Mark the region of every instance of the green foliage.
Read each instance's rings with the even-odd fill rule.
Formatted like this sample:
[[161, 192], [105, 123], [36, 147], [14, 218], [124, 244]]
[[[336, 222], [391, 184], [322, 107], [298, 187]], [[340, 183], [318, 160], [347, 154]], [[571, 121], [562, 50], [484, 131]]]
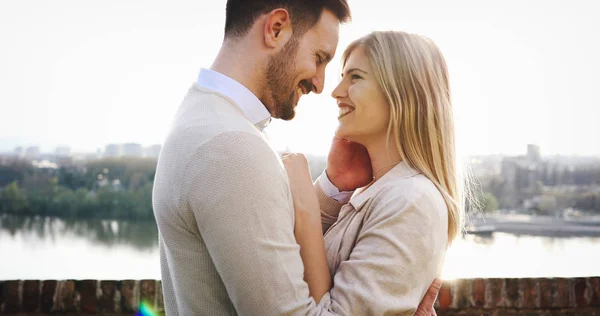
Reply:
[[14, 181], [6, 186], [0, 193], [0, 209], [4, 212], [10, 212], [18, 214], [22, 214], [26, 212], [27, 208], [27, 200], [24, 193], [18, 186], [16, 181]]
[[467, 202], [466, 209], [468, 213], [493, 213], [497, 211], [499, 206], [499, 203], [497, 199], [494, 194], [490, 192], [476, 191], [473, 195]]
[[[92, 218], [137, 219], [153, 219], [152, 202], [152, 190], [156, 161], [152, 159], [132, 158], [112, 158], [89, 162], [84, 166], [76, 167], [63, 167], [57, 170], [27, 169], [19, 165], [20, 169], [14, 172], [5, 172], [5, 174], [11, 174], [14, 180], [0, 189], [0, 213], [20, 215], [45, 215], [73, 218], [79, 217]], [[20, 171], [26, 172], [19, 176]], [[17, 180], [23, 182], [20, 186]]]
[[498, 209], [499, 204], [497, 198], [492, 194], [493, 193], [487, 192], [482, 195], [482, 199], [481, 203], [483, 212], [486, 213], [496, 212]]
[[0, 188], [4, 187], [16, 181], [20, 183], [26, 175], [32, 174], [35, 170], [33, 166], [30, 162], [23, 160], [14, 160], [7, 164], [0, 164]]
[[87, 179], [87, 183], [93, 182], [97, 179], [97, 175], [101, 174], [109, 180], [107, 181], [120, 180], [121, 184], [125, 189], [136, 190], [148, 183], [153, 181], [156, 167], [156, 159], [147, 158], [123, 157], [125, 158], [107, 158], [90, 162], [86, 166], [87, 170], [85, 174]]

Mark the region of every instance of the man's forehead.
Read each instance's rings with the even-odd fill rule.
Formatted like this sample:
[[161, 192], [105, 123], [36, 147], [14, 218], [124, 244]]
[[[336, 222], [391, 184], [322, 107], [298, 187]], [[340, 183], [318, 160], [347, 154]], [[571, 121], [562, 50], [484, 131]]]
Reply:
[[335, 55], [338, 43], [338, 38], [336, 35], [335, 38], [323, 41], [321, 44], [321, 50], [323, 50], [326, 55], [327, 59], [330, 59], [327, 61], [330, 61], [333, 57]]
[[316, 48], [321, 50], [332, 57], [335, 53], [337, 46], [339, 38], [339, 27], [340, 23], [336, 16], [329, 10], [324, 10], [324, 11], [319, 21], [312, 30], [314, 33], [316, 40], [319, 42]]

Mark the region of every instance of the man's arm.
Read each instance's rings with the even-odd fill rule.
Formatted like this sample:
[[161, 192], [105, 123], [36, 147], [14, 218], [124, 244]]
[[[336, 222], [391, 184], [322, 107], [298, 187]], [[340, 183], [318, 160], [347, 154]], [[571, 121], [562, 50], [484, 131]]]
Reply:
[[[318, 315], [321, 311], [309, 294], [308, 286], [303, 279], [303, 266], [293, 232], [294, 226], [294, 216], [291, 197], [285, 173], [278, 158], [265, 141], [255, 135], [244, 133], [227, 133], [215, 137], [201, 148], [190, 161], [184, 187], [190, 188], [185, 201], [193, 213], [199, 231], [222, 281], [238, 313], [246, 315]], [[198, 274], [203, 270], [198, 266]]]

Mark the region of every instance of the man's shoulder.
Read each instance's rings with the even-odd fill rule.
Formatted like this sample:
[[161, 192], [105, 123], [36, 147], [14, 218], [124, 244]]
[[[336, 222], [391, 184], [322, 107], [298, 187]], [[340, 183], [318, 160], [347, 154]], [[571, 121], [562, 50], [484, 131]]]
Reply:
[[211, 91], [194, 84], [189, 90], [175, 116], [170, 129], [166, 136], [161, 154], [161, 160], [177, 165], [181, 168], [186, 165], [209, 164], [216, 159], [226, 159], [231, 161], [254, 158], [265, 159], [265, 155], [273, 154], [266, 137], [253, 125], [248, 121], [240, 110], [233, 104]]
[[279, 158], [266, 141], [254, 134], [240, 131], [228, 131], [216, 135], [206, 142], [194, 149], [191, 149], [182, 162], [181, 167], [183, 178], [183, 186], [192, 189], [204, 183], [211, 183], [211, 185], [223, 188], [224, 192], [234, 191], [241, 187], [247, 190], [258, 183], [263, 189], [274, 190], [285, 185], [286, 176], [283, 166]]
[[170, 133], [163, 145], [165, 154], [171, 153], [184, 161], [195, 160], [200, 158], [209, 164], [211, 160], [220, 159], [234, 160], [264, 157], [265, 155], [273, 152], [269, 144], [261, 134], [244, 128], [233, 128], [225, 126], [209, 129], [196, 126], [187, 126], [189, 127], [179, 129]]
[[235, 109], [239, 113], [243, 114], [239, 109], [234, 100], [227, 96], [223, 94], [218, 92], [202, 86], [197, 83], [193, 83], [189, 89], [187, 95], [185, 96], [184, 103], [187, 101], [193, 103], [201, 103], [208, 106], [217, 105], [221, 106], [226, 105], [225, 109]]
[[234, 117], [240, 118], [244, 117], [243, 113], [232, 99], [224, 95], [201, 86], [194, 82], [189, 89], [182, 102], [179, 109], [179, 112], [185, 112], [190, 115], [190, 112], [208, 114], [216, 113], [217, 114], [231, 113], [235, 114]]
[[[194, 84], [189, 90], [182, 103], [177, 111], [169, 133], [168, 133], [166, 142], [176, 143], [180, 146], [190, 149], [198, 148], [203, 144], [222, 134], [250, 134], [264, 141], [267, 141], [257, 128], [248, 121], [241, 110], [229, 99], [215, 92]], [[221, 137], [214, 141], [223, 142], [234, 142], [236, 138], [226, 137]]]
[[203, 156], [210, 157], [210, 159], [214, 159], [234, 161], [244, 161], [243, 165], [254, 164], [255, 168], [259, 168], [276, 160], [279, 160], [277, 154], [262, 135], [251, 132], [240, 130], [227, 130], [216, 135], [206, 142], [200, 147], [198, 147], [198, 155]]

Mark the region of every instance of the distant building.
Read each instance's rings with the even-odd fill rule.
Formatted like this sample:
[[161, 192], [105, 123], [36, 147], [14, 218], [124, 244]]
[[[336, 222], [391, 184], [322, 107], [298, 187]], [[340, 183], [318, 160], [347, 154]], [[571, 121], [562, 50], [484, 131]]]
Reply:
[[106, 145], [104, 153], [105, 158], [106, 157], [117, 157], [121, 155], [121, 145], [117, 144], [108, 144], [110, 145]]
[[55, 149], [55, 155], [61, 157], [65, 157], [70, 156], [70, 151], [71, 151], [69, 147], [64, 146], [60, 146]]
[[40, 147], [38, 146], [29, 146], [31, 147], [27, 147], [25, 151], [25, 155], [27, 158], [34, 159], [39, 157], [40, 155]]
[[468, 167], [473, 176], [478, 179], [485, 179], [500, 176], [502, 172], [502, 165], [503, 157], [499, 156], [471, 156], [468, 161]]
[[156, 144], [158, 145], [153, 145], [146, 148], [145, 149], [145, 156], [149, 157], [158, 158], [161, 150], [161, 145], [160, 145]]
[[24, 155], [24, 151], [23, 147], [19, 146], [14, 149], [14, 154], [19, 157], [22, 157]]
[[541, 162], [541, 157], [540, 146], [538, 145], [532, 144], [528, 144], [527, 147], [527, 159], [531, 161], [532, 162]]
[[72, 156], [57, 156], [55, 157], [54, 158], [54, 162], [59, 166], [69, 166], [73, 165], [73, 162], [74, 160]]
[[141, 144], [133, 143], [127, 143], [123, 145], [122, 150], [122, 154], [126, 156], [132, 156], [141, 157], [143, 154], [143, 148]]

